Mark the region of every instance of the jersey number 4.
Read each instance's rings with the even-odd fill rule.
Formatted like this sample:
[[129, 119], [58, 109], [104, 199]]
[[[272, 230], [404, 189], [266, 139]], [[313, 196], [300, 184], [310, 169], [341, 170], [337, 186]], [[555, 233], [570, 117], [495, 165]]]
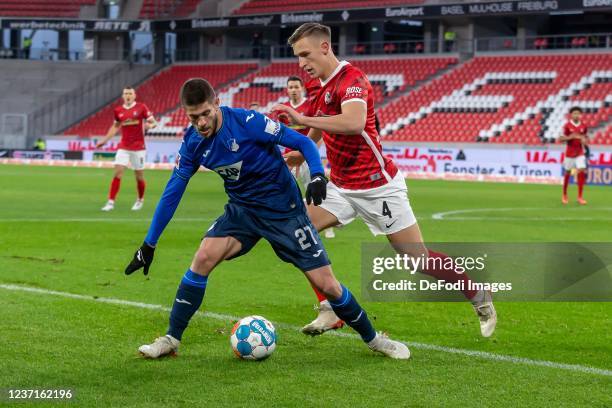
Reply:
[[391, 212], [386, 201], [383, 201], [382, 210], [382, 215], [384, 216], [388, 216], [391, 220], [392, 216]]

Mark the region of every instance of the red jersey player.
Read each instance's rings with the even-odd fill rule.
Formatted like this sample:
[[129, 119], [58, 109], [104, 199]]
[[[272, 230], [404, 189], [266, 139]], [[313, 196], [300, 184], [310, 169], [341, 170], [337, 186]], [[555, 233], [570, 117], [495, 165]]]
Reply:
[[[329, 27], [315, 23], [306, 23], [299, 27], [288, 40], [301, 66], [312, 78], [319, 78], [322, 87], [311, 104], [309, 115], [303, 115], [286, 106], [279, 105], [275, 108], [285, 111], [295, 122], [311, 128], [309, 136], [317, 142], [322, 136], [327, 148], [327, 156], [331, 166], [331, 181], [328, 185], [326, 198], [320, 206], [308, 206], [308, 213], [314, 225], [319, 231], [330, 226], [348, 224], [357, 217], [361, 217], [374, 235], [384, 234], [397, 252], [413, 257], [427, 256], [428, 260], [422, 272], [447, 282], [463, 281], [464, 295], [471, 301], [480, 320], [481, 335], [488, 337], [494, 332], [497, 319], [490, 292], [470, 290], [470, 279], [466, 274], [441, 267], [448, 256], [428, 250], [424, 244], [419, 227], [408, 200], [405, 180], [392, 160], [384, 156], [375, 124], [373, 93], [371, 85], [364, 73], [346, 61], [339, 62], [331, 47], [331, 32]], [[317, 295], [321, 303], [318, 317], [302, 329], [304, 333], [315, 335], [338, 327], [341, 323], [322, 296]], [[303, 160], [297, 151], [287, 154], [287, 163], [294, 166]]]
[[144, 134], [145, 130], [155, 128], [157, 123], [152, 113], [146, 105], [135, 101], [136, 97], [135, 89], [129, 87], [124, 87], [122, 95], [124, 103], [114, 109], [114, 120], [105, 137], [96, 144], [97, 149], [101, 147], [121, 129], [121, 138], [115, 158], [114, 165], [115, 169], [108, 200], [102, 211], [113, 211], [116, 197], [120, 188], [121, 179], [127, 166], [130, 164], [134, 170], [137, 183], [138, 198], [131, 209], [135, 211], [142, 209], [145, 189], [145, 183], [143, 171], [146, 157]]
[[578, 203], [585, 206], [587, 203], [583, 198], [583, 192], [586, 176], [585, 170], [587, 166], [585, 152], [585, 147], [588, 143], [587, 128], [585, 124], [581, 121], [582, 111], [580, 107], [572, 107], [570, 110], [570, 120], [563, 126], [563, 135], [559, 136], [559, 141], [566, 143], [566, 148], [565, 157], [563, 165], [565, 171], [564, 176], [562, 202], [564, 204], [568, 203], [567, 192], [571, 171], [575, 169], [577, 173], [576, 177], [578, 188]]
[[[304, 95], [305, 88], [303, 80], [297, 76], [290, 76], [287, 80], [287, 93], [289, 100], [282, 104], [295, 110], [301, 114], [305, 115], [309, 113], [311, 100], [320, 88], [320, 81], [309, 81], [306, 90], [309, 96]], [[306, 136], [308, 135], [310, 128], [293, 122], [287, 113], [280, 111], [273, 111], [273, 116], [280, 122]], [[291, 168], [292, 173], [304, 191], [306, 186], [310, 183], [310, 172], [307, 163], [303, 162], [300, 166], [296, 166]], [[335, 234], [332, 226], [325, 230], [325, 238], [334, 238]]]

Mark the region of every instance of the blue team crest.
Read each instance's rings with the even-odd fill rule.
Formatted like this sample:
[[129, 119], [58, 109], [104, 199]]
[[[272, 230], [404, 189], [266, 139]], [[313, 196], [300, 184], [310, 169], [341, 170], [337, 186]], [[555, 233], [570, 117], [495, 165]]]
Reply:
[[230, 142], [230, 150], [233, 152], [237, 152], [239, 148], [239, 146], [235, 139], [231, 139]]

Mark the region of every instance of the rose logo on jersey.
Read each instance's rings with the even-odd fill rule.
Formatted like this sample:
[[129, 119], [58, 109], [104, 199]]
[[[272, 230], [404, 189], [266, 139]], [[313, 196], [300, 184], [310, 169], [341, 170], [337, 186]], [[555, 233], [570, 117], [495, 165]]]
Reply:
[[347, 88], [345, 96], [349, 98], [357, 98], [361, 97], [363, 92], [362, 88], [361, 88], [357, 86], [352, 86], [354, 87], [349, 87]]
[[324, 98], [325, 104], [330, 104], [331, 102], [331, 94], [328, 90], [328, 92], [326, 92]]

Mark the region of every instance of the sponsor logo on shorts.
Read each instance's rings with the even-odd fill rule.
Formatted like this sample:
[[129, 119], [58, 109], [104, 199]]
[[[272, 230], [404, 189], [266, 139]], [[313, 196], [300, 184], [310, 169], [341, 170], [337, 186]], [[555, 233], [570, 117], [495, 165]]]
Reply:
[[385, 222], [385, 226], [387, 229], [391, 227], [397, 220], [397, 219], [392, 222], [388, 224], [386, 223]]

